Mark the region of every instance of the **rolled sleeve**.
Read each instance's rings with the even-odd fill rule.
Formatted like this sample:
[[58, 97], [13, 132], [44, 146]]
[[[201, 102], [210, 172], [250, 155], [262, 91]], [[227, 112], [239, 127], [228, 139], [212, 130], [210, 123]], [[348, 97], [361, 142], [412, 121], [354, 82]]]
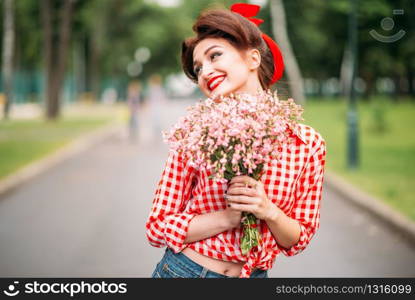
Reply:
[[281, 252], [287, 256], [292, 256], [301, 253], [308, 245], [320, 225], [320, 205], [322, 194], [322, 190], [324, 178], [325, 161], [326, 153], [326, 145], [324, 140], [319, 134], [318, 136], [317, 149], [311, 157], [301, 178], [297, 183], [298, 185], [296, 191], [296, 200], [291, 213], [290, 217], [298, 221], [300, 226], [301, 231], [299, 241], [294, 245], [287, 249], [281, 247]]
[[182, 160], [177, 153], [170, 152], [166, 165], [158, 185], [153, 202], [150, 214], [146, 223], [146, 237], [151, 245], [157, 247], [162, 247], [166, 246], [172, 249], [176, 253], [181, 251], [187, 246], [184, 243], [188, 231], [189, 223], [197, 214], [190, 211], [185, 211], [188, 203], [191, 198], [193, 182], [195, 178], [195, 169]]

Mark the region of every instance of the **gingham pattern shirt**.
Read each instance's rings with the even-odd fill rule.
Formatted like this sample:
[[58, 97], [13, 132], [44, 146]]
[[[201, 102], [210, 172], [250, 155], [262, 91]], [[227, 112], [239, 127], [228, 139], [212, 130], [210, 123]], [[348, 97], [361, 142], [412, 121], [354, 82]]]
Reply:
[[245, 262], [239, 277], [249, 277], [253, 269], [257, 268], [265, 270], [271, 269], [277, 256], [281, 252], [287, 256], [292, 256], [303, 251], [309, 243], [319, 226], [320, 212], [326, 150], [325, 142], [321, 135], [312, 127], [300, 123], [297, 127], [287, 129], [295, 138], [295, 147], [283, 147], [281, 160], [273, 161], [266, 165], [261, 180], [264, 184], [265, 190], [270, 200], [276, 205], [288, 216], [298, 221], [301, 228], [300, 240], [289, 249], [285, 249], [277, 243], [265, 222], [261, 221], [262, 242], [256, 249], [243, 256], [240, 248], [241, 228], [235, 228], [221, 233], [206, 239], [186, 244], [184, 242], [190, 222], [195, 216], [226, 209], [224, 197], [227, 187], [227, 183], [220, 183], [207, 178], [211, 175], [204, 170], [198, 170], [192, 167], [178, 155], [170, 152], [162, 175], [157, 187], [151, 210], [146, 225], [146, 235], [151, 245], [158, 247], [167, 246], [177, 253], [188, 247], [203, 255], [220, 260], [235, 262]]

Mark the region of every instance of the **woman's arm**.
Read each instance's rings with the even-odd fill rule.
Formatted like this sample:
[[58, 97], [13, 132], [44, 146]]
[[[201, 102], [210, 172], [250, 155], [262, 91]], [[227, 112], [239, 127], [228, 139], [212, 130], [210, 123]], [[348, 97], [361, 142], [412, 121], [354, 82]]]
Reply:
[[241, 218], [241, 212], [228, 207], [224, 210], [201, 215], [194, 212], [183, 212], [183, 209], [191, 197], [192, 183], [196, 175], [195, 170], [179, 158], [178, 154], [170, 153], [163, 172], [162, 177], [158, 185], [153, 203], [146, 225], [146, 235], [151, 245], [158, 247], [168, 246], [176, 252], [183, 250], [189, 243], [202, 240], [233, 228], [239, 226]]
[[191, 220], [189, 225], [187, 234], [184, 243], [190, 243], [208, 238], [216, 235], [220, 233], [231, 229], [235, 227], [239, 226], [241, 218], [241, 212], [228, 207], [227, 209], [223, 210], [196, 216]]
[[274, 205], [270, 209], [270, 214], [264, 220], [267, 224], [274, 238], [280, 246], [288, 249], [299, 242], [301, 232], [301, 228], [299, 222], [289, 217], [280, 209]]
[[175, 153], [170, 152], [165, 167], [157, 188], [149, 216], [146, 223], [146, 236], [152, 246], [159, 247], [167, 246], [176, 252], [180, 252], [187, 245], [184, 245], [188, 227], [193, 218], [198, 214], [194, 212], [184, 212], [183, 209], [191, 198], [192, 187], [196, 174], [195, 170], [184, 161]]

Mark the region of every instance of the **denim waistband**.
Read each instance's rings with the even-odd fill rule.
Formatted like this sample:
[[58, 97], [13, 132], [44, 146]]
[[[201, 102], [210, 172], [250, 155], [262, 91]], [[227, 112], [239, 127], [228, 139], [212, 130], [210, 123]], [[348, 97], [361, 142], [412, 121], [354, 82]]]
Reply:
[[[184, 254], [180, 252], [175, 254], [170, 248], [167, 248], [163, 260], [167, 261], [171, 260], [175, 263], [179, 265], [183, 269], [190, 273], [188, 277], [211, 278], [237, 278], [239, 277], [228, 276], [212, 271], [199, 264], [192, 260]], [[267, 277], [267, 271], [257, 269], [252, 272], [251, 277]]]

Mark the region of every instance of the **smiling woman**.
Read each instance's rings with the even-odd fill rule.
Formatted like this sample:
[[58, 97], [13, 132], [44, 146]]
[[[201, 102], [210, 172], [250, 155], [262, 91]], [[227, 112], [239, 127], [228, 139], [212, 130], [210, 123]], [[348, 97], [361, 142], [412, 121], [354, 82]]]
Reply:
[[[167, 247], [166, 252], [152, 274], [153, 278], [188, 277], [221, 278], [232, 277], [248, 277], [265, 278], [279, 253], [291, 256], [301, 252], [308, 244], [319, 226], [319, 212], [326, 151], [324, 139], [311, 127], [300, 124], [287, 134], [294, 138], [296, 145], [281, 147], [281, 161], [273, 160], [267, 167], [259, 181], [249, 176], [236, 176], [226, 183], [212, 181], [205, 169], [198, 169], [187, 160], [184, 155], [171, 150], [154, 198], [152, 208], [146, 224], [146, 234], [149, 241], [155, 247]], [[246, 94], [253, 97], [266, 90], [281, 77], [284, 68], [282, 56], [275, 42], [257, 28], [263, 21], [252, 17], [259, 11], [259, 6], [246, 4], [234, 4], [231, 9], [207, 10], [200, 15], [193, 27], [196, 36], [185, 40], [182, 45], [182, 63], [185, 74], [194, 81], [205, 95], [216, 102], [231, 94]], [[261, 231], [261, 243], [255, 245], [247, 251], [242, 251], [241, 239], [242, 233], [241, 225], [242, 212], [250, 213], [260, 220], [259, 224], [249, 224]]]
[[194, 72], [197, 77], [199, 87], [206, 96], [213, 98], [217, 95], [222, 95], [226, 96], [235, 91], [242, 92], [255, 92], [262, 88], [258, 76], [258, 68], [261, 61], [261, 57], [257, 49], [252, 49], [244, 51], [239, 51], [225, 39], [221, 38], [206, 38], [198, 43], [194, 49]]
[[[283, 67], [283, 61], [279, 52], [275, 60], [271, 49], [257, 26], [239, 14], [226, 10], [208, 10], [202, 13], [192, 28], [197, 35], [184, 41], [182, 45], [182, 63], [185, 74], [198, 85], [207, 96], [211, 96], [211, 91], [207, 86], [207, 81], [215, 76], [223, 76], [233, 88], [223, 87], [225, 94], [237, 90], [240, 85], [256, 92], [258, 87], [265, 89], [280, 78], [274, 78], [274, 72], [281, 78]], [[248, 83], [252, 87], [245, 87], [243, 83]], [[240, 81], [246, 78], [246, 82]], [[278, 65], [274, 62], [278, 60]], [[271, 43], [275, 42], [267, 40]]]

